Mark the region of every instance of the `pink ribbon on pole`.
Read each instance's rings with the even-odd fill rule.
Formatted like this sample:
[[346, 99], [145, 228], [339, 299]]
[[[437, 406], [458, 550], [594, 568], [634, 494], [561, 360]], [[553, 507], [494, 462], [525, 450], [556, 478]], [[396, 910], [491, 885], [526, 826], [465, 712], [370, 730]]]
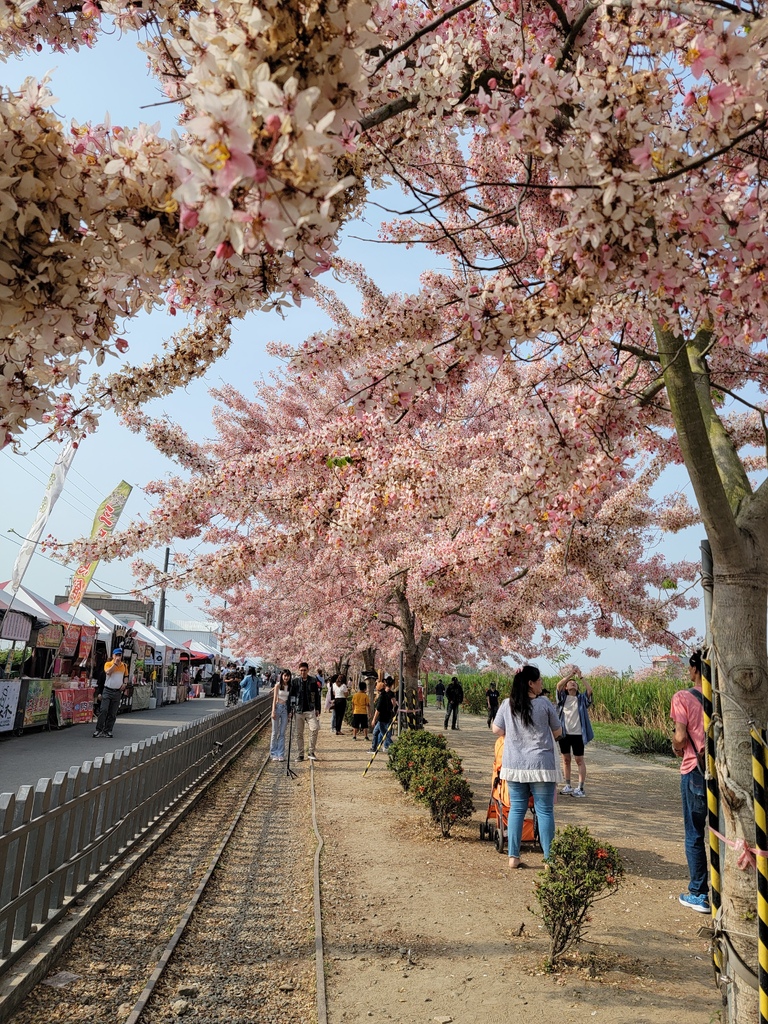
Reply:
[[756, 858], [761, 857], [768, 858], [768, 851], [750, 847], [744, 838], [733, 840], [727, 838], [716, 830], [710, 828], [710, 832], [717, 837], [728, 846], [738, 853], [736, 864], [740, 869], [745, 871], [749, 867], [756, 868], [757, 863]]

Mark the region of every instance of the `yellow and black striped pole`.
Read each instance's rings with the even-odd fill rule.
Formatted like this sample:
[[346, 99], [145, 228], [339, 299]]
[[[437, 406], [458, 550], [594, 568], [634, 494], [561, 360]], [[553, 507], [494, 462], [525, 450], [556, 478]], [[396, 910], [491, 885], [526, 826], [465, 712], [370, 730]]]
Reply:
[[[759, 852], [756, 858], [757, 890], [759, 1019], [760, 1024], [768, 1024], [768, 857], [761, 856]], [[753, 727], [751, 731], [753, 779], [754, 811], [757, 851], [768, 851], [768, 795], [766, 788], [768, 761], [765, 734], [761, 736]]]
[[[711, 894], [710, 903], [712, 915], [715, 918], [722, 903], [722, 889], [719, 839], [715, 833], [720, 831], [719, 818], [719, 788], [715, 760], [715, 744], [713, 724], [713, 698], [711, 648], [702, 659], [703, 724], [706, 742], [707, 777], [707, 797], [709, 836], [710, 884]], [[713, 961], [718, 974], [722, 969], [722, 955], [716, 940], [712, 944]]]
[[395, 719], [394, 716], [389, 725], [378, 746], [373, 753], [363, 773], [363, 777], [364, 777], [378, 754], [382, 749], [387, 738], [390, 734], [395, 723]]

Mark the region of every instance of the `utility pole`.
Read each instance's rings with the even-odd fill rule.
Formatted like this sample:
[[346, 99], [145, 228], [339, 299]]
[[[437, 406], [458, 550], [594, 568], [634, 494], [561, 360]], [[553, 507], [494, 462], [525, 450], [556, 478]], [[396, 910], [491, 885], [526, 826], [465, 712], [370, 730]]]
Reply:
[[[158, 612], [158, 630], [163, 633], [165, 626], [166, 591], [164, 586], [161, 590]], [[170, 548], [166, 546], [165, 551], [163, 572], [167, 575], [169, 564]]]

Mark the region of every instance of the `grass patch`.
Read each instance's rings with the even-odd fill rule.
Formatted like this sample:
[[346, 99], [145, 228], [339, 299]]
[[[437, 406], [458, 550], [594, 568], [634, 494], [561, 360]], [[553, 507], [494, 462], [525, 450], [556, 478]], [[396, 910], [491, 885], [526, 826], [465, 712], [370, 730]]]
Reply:
[[631, 746], [630, 752], [637, 755], [656, 754], [673, 758], [674, 753], [670, 737], [663, 731], [651, 728], [647, 729], [635, 730]]
[[603, 722], [593, 722], [593, 728], [596, 741], [599, 743], [622, 747], [628, 750], [637, 731], [637, 729], [625, 723]]

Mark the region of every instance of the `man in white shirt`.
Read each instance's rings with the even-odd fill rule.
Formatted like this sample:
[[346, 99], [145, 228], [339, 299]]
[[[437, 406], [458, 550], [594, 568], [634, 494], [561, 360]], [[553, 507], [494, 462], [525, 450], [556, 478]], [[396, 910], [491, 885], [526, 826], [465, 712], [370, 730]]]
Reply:
[[121, 696], [125, 686], [128, 669], [123, 660], [123, 650], [118, 648], [113, 651], [113, 658], [104, 665], [105, 682], [101, 695], [100, 709], [94, 738], [108, 737], [112, 738], [112, 732], [119, 707]]

